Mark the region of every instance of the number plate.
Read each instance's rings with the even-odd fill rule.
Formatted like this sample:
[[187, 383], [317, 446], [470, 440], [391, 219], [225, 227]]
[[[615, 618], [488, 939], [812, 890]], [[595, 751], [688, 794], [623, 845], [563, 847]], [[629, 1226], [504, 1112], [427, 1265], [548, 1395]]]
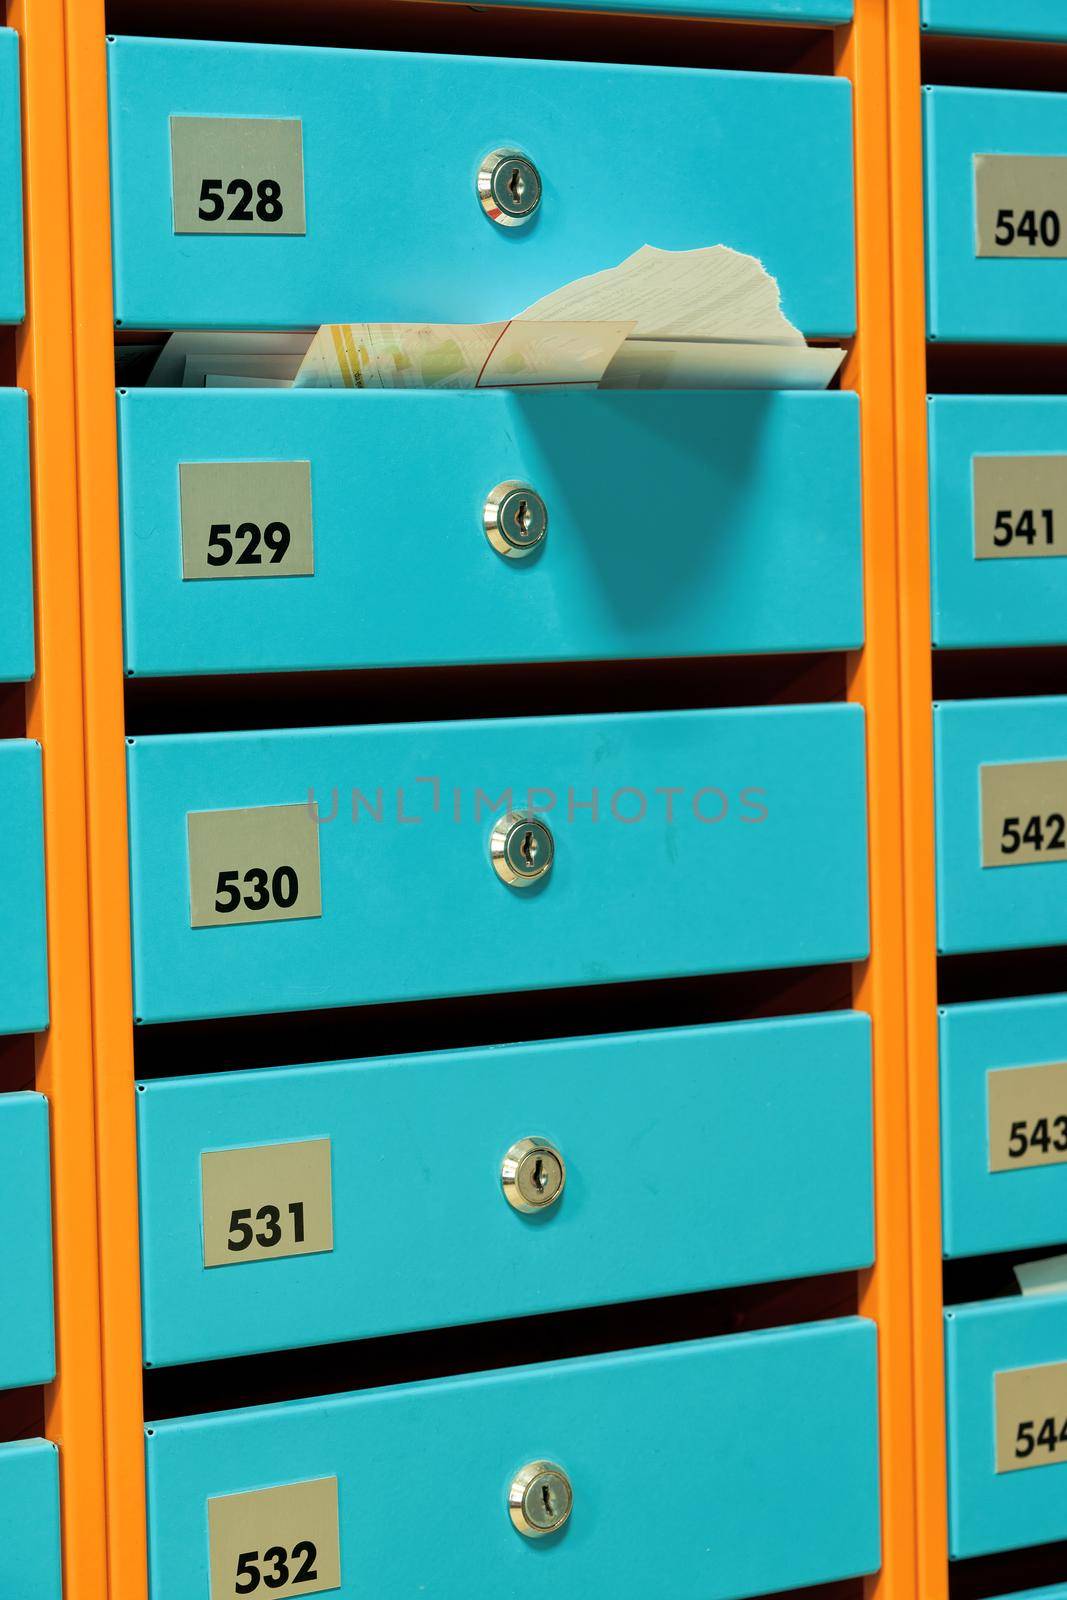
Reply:
[[263, 461], [259, 462], [182, 462], [179, 468], [183, 580], [309, 576], [314, 574], [310, 465], [308, 461]]
[[337, 1478], [331, 1477], [208, 1499], [211, 1600], [234, 1600], [255, 1590], [277, 1600], [335, 1590], [341, 1586]]
[[297, 119], [241, 118], [172, 116], [170, 120], [173, 194], [173, 226], [175, 234], [300, 235], [306, 234], [301, 122]]
[[1067, 1064], [1053, 1063], [1042, 1065], [993, 1070], [987, 1074], [989, 1154], [989, 1170], [995, 1173], [1067, 1162]]
[[[981, 813], [981, 846], [983, 867], [1000, 867], [1067, 862], [1067, 760], [989, 765], [980, 767]], [[1039, 820], [1036, 834], [1029, 840], [1023, 837], [1035, 818]]]
[[318, 823], [316, 812], [306, 803], [187, 814], [190, 881], [190, 921], [193, 928], [316, 918], [322, 915]]
[[[1067, 1462], [1067, 1442], [1059, 1443], [1059, 1433], [1067, 1424], [1067, 1362], [995, 1373], [996, 1472], [1001, 1473]], [[1049, 1423], [1046, 1436], [1052, 1443], [1036, 1443], [1041, 1431]], [[1029, 1433], [1034, 1437], [1033, 1449], [1029, 1444]]]
[[978, 456], [973, 459], [974, 543], [976, 559], [1067, 556], [1067, 456], [1044, 455], [1040, 456]]
[[202, 1152], [203, 1255], [205, 1268], [237, 1265], [248, 1262], [333, 1251], [332, 1213], [331, 1144], [328, 1138], [316, 1140]]
[[976, 254], [977, 258], [1067, 259], [1067, 157], [975, 154], [976, 233]]

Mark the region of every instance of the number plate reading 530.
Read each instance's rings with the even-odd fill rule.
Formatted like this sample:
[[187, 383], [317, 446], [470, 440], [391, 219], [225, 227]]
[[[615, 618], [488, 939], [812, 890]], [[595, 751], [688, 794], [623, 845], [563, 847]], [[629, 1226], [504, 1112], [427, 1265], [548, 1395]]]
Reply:
[[235, 1600], [255, 1593], [276, 1600], [337, 1590], [341, 1584], [338, 1520], [338, 1491], [336, 1478], [326, 1478], [208, 1499], [211, 1600]]
[[1067, 862], [1067, 760], [987, 765], [980, 767], [981, 821], [981, 858], [983, 867], [1000, 867]]
[[190, 924], [194, 928], [315, 918], [321, 916], [321, 887], [317, 814], [307, 803], [187, 814], [190, 882]]

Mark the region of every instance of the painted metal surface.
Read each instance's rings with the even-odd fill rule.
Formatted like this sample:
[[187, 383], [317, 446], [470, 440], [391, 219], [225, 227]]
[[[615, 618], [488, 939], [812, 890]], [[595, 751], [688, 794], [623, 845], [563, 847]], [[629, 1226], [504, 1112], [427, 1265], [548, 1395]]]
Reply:
[[0, 1241], [0, 1390], [49, 1382], [55, 1372], [48, 1106], [43, 1096], [21, 1092], [0, 1095], [0, 1212], [5, 1222]]
[[[550, 1583], [559, 1600], [580, 1600], [605, 1590], [623, 1600], [655, 1594], [725, 1600], [872, 1571], [879, 1560], [875, 1328], [868, 1321], [850, 1319], [786, 1329], [152, 1424], [146, 1441], [151, 1600], [208, 1600], [207, 1499], [269, 1486], [337, 1476], [342, 1577], [337, 1600], [425, 1593], [450, 1600], [484, 1589], [486, 1572], [504, 1593]], [[512, 1527], [505, 1504], [508, 1485], [525, 1461], [558, 1460], [574, 1485], [574, 1511], [562, 1532], [540, 1540], [523, 1539]], [[428, 1483], [463, 1487], [442, 1517], [417, 1515]], [[640, 1484], [640, 1514], [632, 1510], [636, 1481]]]
[[[868, 945], [863, 713], [857, 706], [831, 706], [540, 718], [223, 735], [136, 737], [128, 748], [135, 1009], [140, 1022], [263, 1012], [859, 959]], [[322, 915], [253, 926], [190, 927], [188, 815], [237, 808], [298, 806], [312, 795], [318, 805]], [[546, 882], [525, 892], [504, 887], [489, 861], [489, 834], [499, 814], [514, 807], [547, 812], [555, 835], [556, 861]], [[218, 862], [237, 871], [268, 864]]]
[[[873, 1254], [869, 1020], [853, 1013], [148, 1081], [138, 1086], [145, 1364], [160, 1365], [299, 1346], [845, 1270], [870, 1264]], [[332, 1251], [270, 1260], [231, 1255], [225, 1266], [204, 1266], [200, 1159], [204, 1152], [329, 1139], [332, 1176]], [[527, 1217], [510, 1210], [500, 1187], [501, 1158], [514, 1142], [529, 1135], [548, 1138], [567, 1163], [564, 1193], [549, 1211]], [[303, 1196], [295, 1191], [268, 1196], [283, 1213]]]
[[[109, 46], [116, 318], [128, 326], [217, 327], [315, 326], [327, 321], [485, 321], [508, 317], [570, 279], [616, 264], [646, 242], [674, 250], [723, 243], [758, 257], [783, 286], [784, 312], [808, 334], [849, 334], [855, 321], [850, 87], [838, 79], [652, 67], [119, 38]], [[308, 232], [289, 236], [174, 235], [169, 117], [187, 116], [301, 119]], [[540, 170], [544, 193], [537, 215], [523, 228], [498, 228], [483, 214], [474, 178], [486, 153], [505, 146], [527, 152]]]
[[0, 905], [0, 1033], [33, 1032], [45, 1028], [49, 1013], [45, 918], [41, 748], [34, 740], [0, 740], [0, 838], [3, 842], [4, 892]]
[[[126, 656], [127, 671], [141, 675], [645, 657], [857, 648], [863, 640], [858, 403], [854, 394], [279, 392], [144, 389], [119, 395]], [[315, 573], [266, 579], [270, 566], [228, 566], [226, 578], [183, 580], [181, 462], [309, 461]], [[482, 528], [482, 508], [492, 486], [512, 479], [531, 485], [547, 504], [549, 529], [544, 546], [525, 560], [505, 560], [490, 547]], [[210, 523], [231, 519], [206, 507], [195, 532], [206, 549]]]

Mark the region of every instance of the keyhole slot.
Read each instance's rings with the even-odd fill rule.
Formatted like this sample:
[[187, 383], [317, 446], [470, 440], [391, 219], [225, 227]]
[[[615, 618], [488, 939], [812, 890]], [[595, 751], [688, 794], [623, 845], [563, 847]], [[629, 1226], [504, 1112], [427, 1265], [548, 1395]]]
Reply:
[[520, 848], [520, 852], [527, 866], [532, 870], [535, 866], [538, 847], [532, 830], [527, 830]]
[[519, 502], [516, 512], [516, 523], [520, 535], [525, 536], [529, 534], [531, 518], [530, 508], [527, 500], [523, 499]]
[[534, 1186], [542, 1193], [546, 1191], [548, 1179], [544, 1169], [544, 1163], [539, 1156], [535, 1162], [533, 1177]]
[[508, 178], [507, 187], [509, 193], [516, 206], [520, 206], [523, 200], [525, 185], [521, 170], [517, 167], [513, 167]]
[[555, 1507], [554, 1500], [550, 1486], [547, 1483], [542, 1485], [542, 1499], [544, 1511], [547, 1518], [551, 1519], [555, 1514]]

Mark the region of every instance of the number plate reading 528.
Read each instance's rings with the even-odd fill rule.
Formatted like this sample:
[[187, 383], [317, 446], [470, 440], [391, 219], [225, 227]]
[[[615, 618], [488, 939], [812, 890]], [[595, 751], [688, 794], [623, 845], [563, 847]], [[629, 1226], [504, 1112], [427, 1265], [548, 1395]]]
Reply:
[[1067, 1363], [1062, 1362], [995, 1373], [996, 1472], [1001, 1473], [1067, 1462]]
[[173, 228], [175, 234], [300, 235], [306, 234], [302, 140], [302, 125], [298, 119], [171, 116], [170, 120], [173, 198]]
[[187, 816], [190, 883], [190, 925], [195, 928], [315, 918], [321, 916], [321, 886], [317, 813], [307, 803], [193, 813]]
[[208, 1499], [211, 1600], [235, 1600], [255, 1593], [276, 1600], [337, 1590], [341, 1584], [338, 1520], [338, 1479], [326, 1478]]
[[981, 817], [981, 858], [983, 867], [1000, 867], [1067, 862], [1067, 760], [987, 765], [980, 767]]

